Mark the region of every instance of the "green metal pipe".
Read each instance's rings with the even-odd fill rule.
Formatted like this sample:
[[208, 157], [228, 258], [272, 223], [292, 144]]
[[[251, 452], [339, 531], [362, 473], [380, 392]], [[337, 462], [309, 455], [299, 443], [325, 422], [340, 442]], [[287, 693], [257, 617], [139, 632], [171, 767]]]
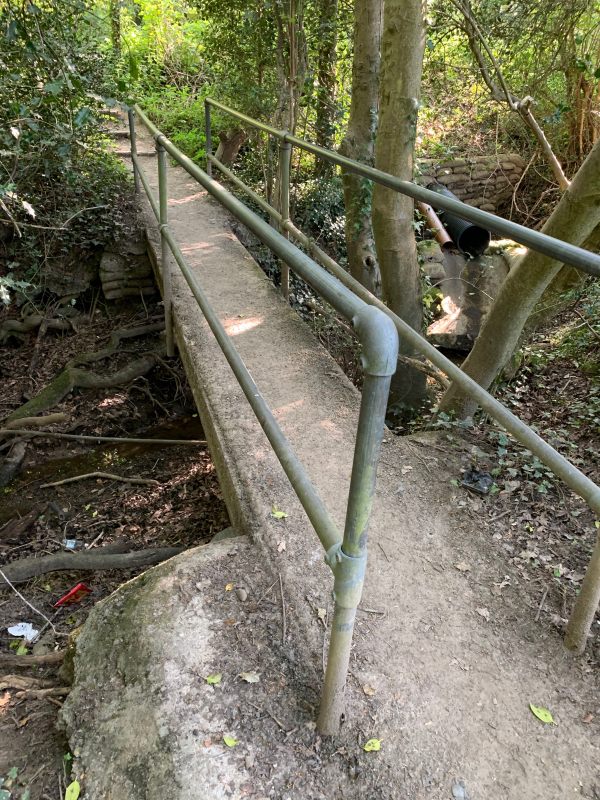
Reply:
[[282, 139], [303, 150], [311, 153], [350, 172], [366, 178], [435, 208], [450, 212], [495, 233], [513, 240], [559, 261], [576, 267], [586, 273], [600, 277], [600, 256], [537, 231], [532, 230], [511, 221], [505, 220], [491, 213], [475, 208], [457, 200], [439, 195], [412, 182], [402, 180], [382, 171], [356, 161], [259, 122], [211, 98], [207, 98], [206, 102], [253, 127], [263, 130], [278, 139]]
[[283, 139], [286, 135], [286, 131], [280, 130], [266, 124], [258, 121], [240, 112], [234, 110], [212, 98], [206, 98], [205, 103], [221, 110], [257, 129], [261, 130], [278, 139]]
[[132, 155], [132, 160], [149, 201], [153, 212], [158, 222], [160, 223], [160, 214], [159, 207], [153, 194], [153, 191], [150, 186], [146, 175], [140, 163], [137, 155]]
[[317, 724], [318, 731], [324, 735], [332, 735], [337, 732], [344, 707], [345, 686], [351, 649], [356, 611], [361, 599], [367, 560], [367, 548], [368, 526], [375, 492], [377, 466], [384, 427], [391, 375], [373, 375], [365, 374], [361, 405], [348, 500], [344, 537], [340, 550], [331, 554], [330, 564], [334, 572], [334, 594], [335, 606], [326, 671]]
[[209, 176], [212, 176], [212, 166], [211, 162], [212, 152], [212, 143], [211, 120], [210, 104], [206, 99], [204, 104], [205, 112], [205, 142], [206, 164], [206, 171]]
[[211, 306], [198, 280], [188, 265], [170, 230], [166, 228], [164, 236], [182, 272], [233, 372], [269, 441], [305, 511], [325, 549], [329, 550], [341, 541], [340, 533], [311, 482], [303, 466], [294, 453], [266, 402]]
[[208, 160], [217, 167], [221, 173], [225, 175], [232, 183], [247, 194], [251, 198], [253, 202], [266, 212], [271, 218], [279, 223], [283, 221], [280, 213], [263, 198], [255, 192], [249, 187], [217, 158], [211, 155]]
[[165, 325], [167, 357], [174, 357], [174, 343], [172, 317], [172, 284], [169, 247], [165, 237], [165, 233], [168, 223], [168, 169], [166, 152], [162, 143], [161, 137], [156, 137], [156, 146], [158, 166], [159, 200], [159, 227], [161, 239], [161, 271]]
[[130, 138], [130, 147], [132, 158], [135, 193], [138, 194], [140, 189], [140, 182], [135, 162], [137, 155], [136, 128], [135, 123], [135, 110], [130, 107], [127, 109]]

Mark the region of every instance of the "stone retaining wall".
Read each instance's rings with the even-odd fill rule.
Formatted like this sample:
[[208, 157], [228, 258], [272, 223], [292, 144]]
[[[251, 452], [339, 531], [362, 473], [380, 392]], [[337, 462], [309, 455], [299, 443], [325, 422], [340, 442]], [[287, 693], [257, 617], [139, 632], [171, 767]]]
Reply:
[[418, 168], [421, 174], [415, 180], [425, 187], [435, 179], [456, 194], [459, 199], [473, 206], [486, 211], [497, 212], [499, 207], [510, 197], [525, 168], [525, 161], [518, 154], [497, 154], [492, 156], [476, 156], [444, 160], [427, 158], [418, 160]]

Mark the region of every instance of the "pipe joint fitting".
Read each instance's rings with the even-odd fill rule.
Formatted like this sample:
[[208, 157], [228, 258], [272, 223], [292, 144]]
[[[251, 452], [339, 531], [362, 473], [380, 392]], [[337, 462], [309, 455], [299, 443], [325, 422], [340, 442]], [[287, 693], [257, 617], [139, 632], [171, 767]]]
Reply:
[[375, 306], [366, 305], [352, 318], [352, 324], [362, 345], [362, 351], [360, 359], [363, 370], [368, 375], [381, 377], [394, 375], [397, 367], [398, 349], [398, 335], [395, 325], [387, 315]]
[[333, 570], [334, 576], [334, 599], [337, 606], [348, 609], [356, 609], [361, 599], [367, 561], [367, 555], [366, 550], [360, 557], [352, 557], [343, 552], [342, 543], [337, 543], [327, 552], [325, 560]]
[[157, 149], [164, 148], [164, 143], [166, 139], [165, 135], [163, 133], [159, 133], [154, 136], [155, 144]]

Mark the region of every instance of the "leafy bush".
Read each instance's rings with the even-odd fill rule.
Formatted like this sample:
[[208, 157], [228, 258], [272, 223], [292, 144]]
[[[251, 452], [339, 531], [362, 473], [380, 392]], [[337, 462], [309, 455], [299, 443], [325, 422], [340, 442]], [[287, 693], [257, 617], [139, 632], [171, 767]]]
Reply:
[[85, 3], [75, 0], [67, 5], [57, 0], [49, 0], [42, 5], [6, 3], [0, 11], [0, 35], [2, 39], [0, 83], [0, 243], [4, 274], [0, 278], [5, 288], [2, 298], [7, 299], [6, 288], [23, 288], [19, 280], [33, 280], [50, 261], [64, 259], [67, 253], [77, 249], [79, 259], [110, 240], [118, 212], [118, 200], [126, 184], [126, 172], [115, 157], [108, 154], [99, 128], [102, 99], [93, 92], [103, 68], [102, 58], [94, 51]]

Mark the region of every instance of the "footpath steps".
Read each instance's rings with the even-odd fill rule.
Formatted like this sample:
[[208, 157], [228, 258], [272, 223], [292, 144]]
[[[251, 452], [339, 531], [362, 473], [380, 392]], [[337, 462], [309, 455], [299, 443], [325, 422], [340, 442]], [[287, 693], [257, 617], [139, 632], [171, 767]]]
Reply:
[[[312, 725], [321, 687], [332, 581], [319, 543], [180, 273], [173, 271], [175, 337], [200, 412], [234, 528], [243, 535], [188, 552], [130, 582], [93, 612], [79, 643], [75, 687], [63, 714], [92, 798], [299, 798], [453, 798], [463, 782], [471, 799], [593, 797], [600, 751], [592, 727], [580, 721], [597, 701], [595, 677], [564, 655], [559, 637], [535, 626], [532, 610], [521, 603], [516, 574], [501, 593], [496, 588], [510, 566], [498, 562], [478, 520], [458, 508], [451, 480], [455, 457], [439, 443], [431, 451], [412, 440], [386, 436], [379, 470], [365, 590], [357, 625], [347, 693], [347, 715], [339, 737], [322, 743]], [[179, 167], [169, 166], [169, 215], [173, 233], [215, 310], [334, 518], [343, 526], [360, 395], [233, 235], [229, 216]], [[158, 272], [162, 269], [157, 226], [145, 201], [144, 217]], [[545, 727], [529, 712], [529, 702], [551, 708], [559, 725]], [[157, 188], [156, 163], [150, 156], [143, 161], [151, 186]], [[381, 751], [366, 754], [361, 745], [369, 738], [382, 739]], [[150, 153], [153, 140], [140, 129], [138, 149]], [[207, 685], [205, 677], [219, 672], [223, 677], [217, 686]], [[270, 513], [275, 504], [289, 516], [275, 521]], [[259, 681], [249, 684], [239, 674], [257, 672]], [[117, 147], [125, 157], [128, 141], [119, 138]], [[460, 562], [470, 564], [469, 572], [454, 568]], [[222, 736], [238, 740], [230, 748]]]

